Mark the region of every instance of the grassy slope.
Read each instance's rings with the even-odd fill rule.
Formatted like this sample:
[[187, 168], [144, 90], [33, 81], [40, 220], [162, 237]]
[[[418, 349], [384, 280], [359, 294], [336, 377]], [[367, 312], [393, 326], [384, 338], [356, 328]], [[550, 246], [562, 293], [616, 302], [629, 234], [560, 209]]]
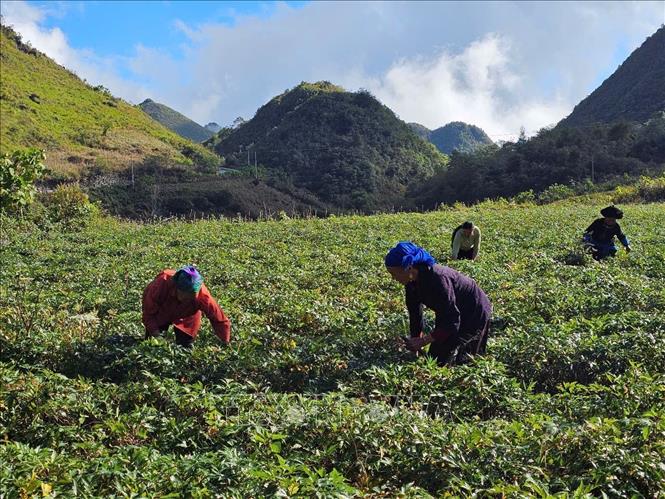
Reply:
[[174, 110], [163, 104], [157, 103], [149, 99], [139, 104], [139, 107], [151, 117], [169, 129], [190, 140], [197, 142], [201, 142], [211, 138], [214, 134], [212, 131], [208, 130], [184, 115]]
[[620, 65], [617, 70], [587, 97], [577, 104], [571, 114], [559, 123], [558, 127], [581, 127], [600, 122], [628, 121], [645, 122], [656, 113], [665, 111], [665, 51], [665, 26], [662, 26], [653, 34]]
[[[89, 495], [173, 493], [190, 496], [204, 489], [238, 497], [272, 495], [281, 490], [306, 495], [339, 493], [349, 484], [360, 493], [395, 494], [402, 488], [413, 493], [519, 497], [578, 490], [611, 496], [653, 496], [665, 487], [662, 458], [665, 452], [665, 290], [664, 227], [657, 222], [665, 204], [625, 205], [622, 225], [635, 250], [602, 264], [565, 265], [565, 257], [606, 200], [590, 198], [583, 204], [571, 200], [555, 205], [510, 208], [488, 203], [469, 208], [428, 213], [250, 223], [227, 221], [175, 222], [141, 225], [106, 219], [74, 232], [42, 232], [12, 224], [4, 240], [0, 382], [1, 490], [13, 495], [46, 485], [63, 494], [75, 485]], [[468, 218], [483, 228], [484, 242], [480, 261], [449, 263], [477, 279], [509, 326], [493, 335], [485, 361], [451, 370], [431, 367], [400, 351], [394, 338], [406, 331], [402, 289], [387, 277], [381, 258], [395, 241], [412, 238], [445, 262], [451, 229]], [[234, 324], [232, 348], [218, 348], [207, 321], [191, 356], [162, 341], [134, 343], [142, 334], [139, 303], [143, 287], [160, 269], [195, 261]], [[432, 418], [422, 404], [432, 393], [437, 395], [439, 415]], [[321, 401], [306, 394], [329, 392]], [[405, 405], [395, 409], [383, 400]]]
[[[14, 32], [2, 26], [0, 45], [2, 72], [0, 95], [0, 152], [9, 152], [17, 148], [32, 146], [47, 149], [47, 164], [56, 171], [74, 175], [87, 166], [99, 166], [107, 168], [122, 168], [132, 161], [140, 161], [148, 155], [162, 155], [181, 162], [189, 162], [181, 153], [188, 145], [210, 156], [207, 150], [184, 139], [157, 123], [139, 109], [104, 92], [95, 90], [69, 71], [35, 50], [31, 54], [19, 49], [22, 45], [16, 43]], [[38, 95], [39, 104], [30, 99], [31, 94]]]

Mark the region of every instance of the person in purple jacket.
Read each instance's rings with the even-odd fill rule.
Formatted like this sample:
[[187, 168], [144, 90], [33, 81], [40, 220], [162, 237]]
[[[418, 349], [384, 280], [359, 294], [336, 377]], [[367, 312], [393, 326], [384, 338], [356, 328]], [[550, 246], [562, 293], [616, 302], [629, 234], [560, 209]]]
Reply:
[[[417, 353], [426, 345], [430, 345], [428, 354], [436, 359], [439, 365], [452, 365], [465, 363], [470, 360], [470, 355], [477, 356], [485, 353], [492, 311], [492, 306], [487, 296], [474, 280], [450, 268], [437, 264], [435, 259], [424, 249], [410, 242], [400, 242], [388, 252], [385, 258], [385, 265], [392, 278], [405, 286], [406, 300], [410, 324], [410, 338], [405, 339], [406, 348]], [[427, 306], [436, 313], [435, 328], [428, 334], [423, 334], [424, 325], [423, 306]]]

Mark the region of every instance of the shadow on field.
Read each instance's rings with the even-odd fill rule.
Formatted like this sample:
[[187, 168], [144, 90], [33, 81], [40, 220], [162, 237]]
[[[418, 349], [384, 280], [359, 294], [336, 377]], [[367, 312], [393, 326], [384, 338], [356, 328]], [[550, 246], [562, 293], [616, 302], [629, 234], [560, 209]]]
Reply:
[[170, 337], [150, 340], [128, 335], [113, 335], [89, 341], [73, 342], [57, 351], [51, 351], [48, 356], [40, 354], [34, 343], [16, 345], [2, 353], [3, 358], [48, 369], [72, 378], [79, 377], [119, 384], [139, 381], [151, 376], [188, 383], [200, 382], [206, 385], [214, 385], [228, 380], [268, 387], [274, 392], [291, 393], [322, 393], [337, 390], [340, 384], [359, 372], [393, 363], [413, 361], [412, 355], [399, 349], [397, 345], [381, 339], [367, 340], [361, 343], [339, 344], [320, 338], [302, 344], [297, 350], [277, 349], [267, 342], [239, 342], [227, 347], [200, 338], [190, 350], [177, 346]]

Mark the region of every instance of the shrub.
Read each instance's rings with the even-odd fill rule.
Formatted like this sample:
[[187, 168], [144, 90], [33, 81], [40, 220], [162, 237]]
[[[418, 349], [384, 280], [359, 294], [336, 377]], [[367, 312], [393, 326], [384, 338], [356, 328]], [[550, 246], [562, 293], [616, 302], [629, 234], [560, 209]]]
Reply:
[[61, 184], [47, 197], [47, 203], [51, 217], [55, 221], [65, 221], [80, 220], [93, 217], [98, 214], [99, 210], [95, 204], [91, 203], [88, 196], [81, 188], [78, 184]]
[[575, 191], [570, 187], [564, 185], [558, 184], [552, 184], [538, 195], [538, 202], [541, 204], [545, 204], [564, 199], [571, 197], [575, 195]]
[[535, 202], [536, 198], [535, 193], [534, 195], [533, 189], [529, 189], [529, 190], [521, 192], [512, 198], [515, 203], [520, 204], [531, 204]]
[[45, 156], [44, 151], [35, 149], [22, 150], [18, 150], [10, 154], [4, 154], [0, 160], [0, 210], [4, 212], [22, 209], [33, 202], [36, 190], [34, 183], [48, 171], [43, 163]]
[[651, 178], [642, 176], [635, 186], [619, 186], [614, 190], [613, 203], [628, 202], [654, 202], [665, 201], [665, 175], [657, 178]]

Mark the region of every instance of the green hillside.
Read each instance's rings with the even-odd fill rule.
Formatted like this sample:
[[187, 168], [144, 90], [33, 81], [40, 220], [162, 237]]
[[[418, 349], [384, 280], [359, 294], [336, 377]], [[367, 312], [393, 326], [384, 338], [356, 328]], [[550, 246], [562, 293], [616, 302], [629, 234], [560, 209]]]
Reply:
[[411, 121], [408, 125], [414, 133], [424, 140], [429, 141], [430, 135], [432, 131], [423, 125]]
[[474, 125], [467, 124], [462, 122], [452, 122], [430, 132], [429, 139], [440, 151], [446, 154], [450, 154], [456, 150], [460, 152], [472, 152], [480, 147], [493, 144], [492, 140], [487, 135], [482, 129]]
[[100, 203], [111, 214], [129, 218], [178, 217], [222, 216], [235, 217], [239, 214], [246, 218], [262, 218], [276, 216], [281, 213], [291, 216], [314, 215], [324, 215], [337, 212], [334, 206], [325, 204], [311, 193], [282, 182], [266, 182], [248, 175], [231, 173], [223, 175], [197, 173], [181, 166], [151, 171], [147, 167], [135, 171], [135, 181], [131, 182], [131, 172], [127, 172], [111, 185], [101, 185], [89, 189], [91, 198]]
[[[430, 213], [242, 223], [237, 220], [138, 224], [104, 218], [70, 229], [58, 224], [48, 229], [4, 218], [2, 280], [0, 304], [0, 496], [169, 497], [658, 497], [665, 488], [665, 265], [662, 248], [664, 204], [625, 205], [622, 226], [634, 249], [602, 264], [580, 258], [566, 265], [582, 233], [606, 201], [584, 201], [558, 205], [507, 207], [499, 202]], [[403, 290], [383, 269], [383, 255], [397, 240], [412, 239], [430, 249], [438, 259], [474, 277], [488, 294], [503, 324], [492, 331], [486, 356], [467, 366], [439, 368], [402, 350], [398, 336], [407, 332]], [[192, 352], [183, 352], [170, 337], [143, 342], [140, 307], [142, 289], [161, 269], [195, 261], [233, 324], [231, 346], [220, 346], [206, 321]], [[484, 230], [480, 260], [447, 262], [451, 230], [463, 220], [472, 220]]]
[[272, 176], [288, 180], [298, 187], [307, 189], [325, 201], [343, 209], [375, 210], [399, 206], [403, 203], [403, 195], [408, 186], [445, 168], [447, 158], [412, 132], [407, 124], [398, 119], [393, 112], [367, 92], [350, 93], [328, 82], [301, 84], [272, 99], [258, 110], [253, 118], [235, 129], [225, 129], [207, 143], [227, 158], [228, 165], [243, 165], [254, 160]]
[[587, 126], [596, 123], [609, 123], [619, 121], [631, 121], [644, 122], [656, 113], [665, 111], [665, 25], [651, 36], [622, 63], [616, 71], [586, 98], [579, 103], [568, 117], [561, 121], [558, 126], [571, 127]]
[[529, 139], [481, 148], [472, 153], [454, 153], [451, 157], [449, 168], [415, 187], [408, 194], [412, 207], [434, 208], [442, 203], [451, 204], [455, 202], [473, 203], [488, 198], [511, 197], [528, 190], [538, 194], [556, 183], [567, 188], [595, 183], [625, 181], [625, 177], [635, 177], [641, 175], [658, 175], [665, 171], [665, 113], [641, 124], [621, 122], [613, 124], [601, 124], [580, 128], [556, 127], [551, 130], [542, 130], [535, 136]]
[[219, 159], [201, 146], [184, 139], [155, 122], [139, 109], [113, 96], [103, 87], [92, 87], [72, 73], [44, 55], [24, 44], [13, 30], [2, 25], [0, 32], [0, 58], [2, 70], [0, 89], [0, 151], [4, 153], [25, 147], [37, 147], [47, 149], [47, 165], [58, 174], [77, 176], [87, 169], [116, 170], [126, 168], [129, 164], [143, 161], [148, 156], [162, 156], [176, 162], [191, 164], [201, 160], [207, 163], [218, 163]]
[[451, 122], [432, 131], [425, 126], [418, 123], [408, 123], [408, 126], [421, 138], [434, 144], [440, 152], [449, 155], [455, 150], [468, 153], [473, 152], [480, 147], [493, 144], [488, 135], [479, 127], [461, 122]]
[[166, 127], [181, 136], [195, 142], [202, 142], [213, 136], [214, 132], [207, 129], [180, 113], [163, 104], [157, 103], [150, 99], [147, 99], [138, 105], [139, 107], [152, 118]]

